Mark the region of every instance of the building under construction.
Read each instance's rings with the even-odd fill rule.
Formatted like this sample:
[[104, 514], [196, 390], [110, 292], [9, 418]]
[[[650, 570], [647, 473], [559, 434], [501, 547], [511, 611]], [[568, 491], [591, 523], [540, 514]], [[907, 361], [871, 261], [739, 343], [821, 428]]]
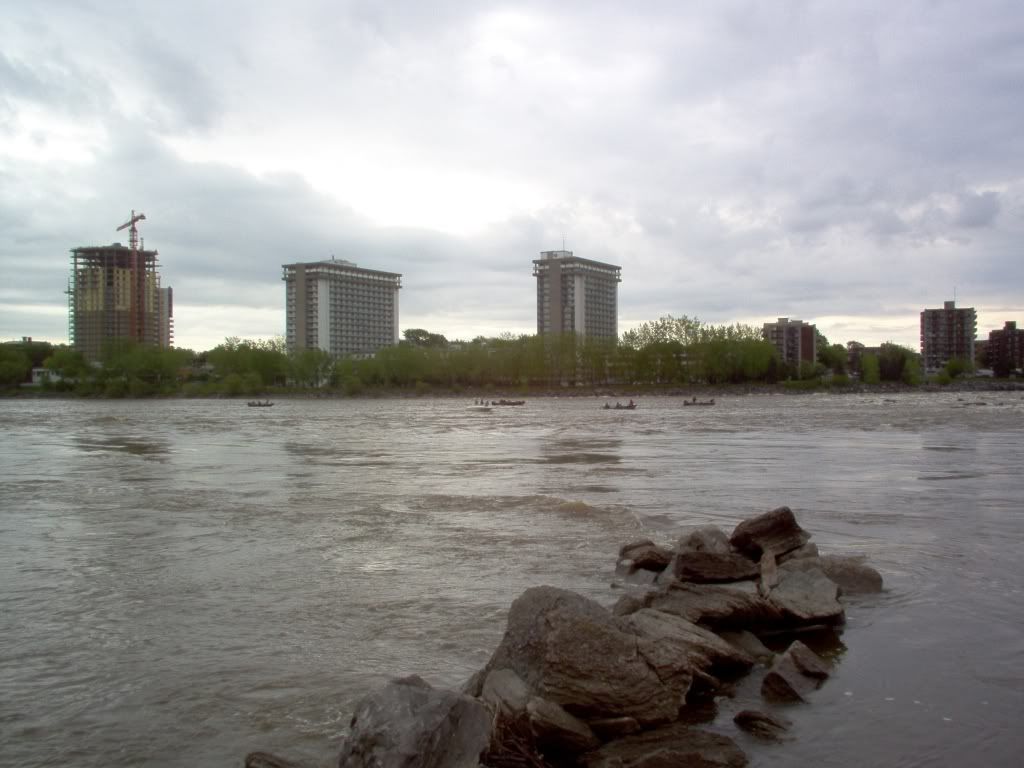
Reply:
[[91, 361], [101, 360], [106, 345], [114, 341], [133, 341], [139, 343], [170, 347], [173, 341], [173, 316], [170, 288], [161, 290], [158, 270], [158, 252], [140, 247], [135, 223], [146, 216], [133, 213], [131, 220], [118, 229], [130, 228], [130, 245], [82, 246], [71, 250], [71, 272], [67, 291], [69, 299], [69, 339], [72, 346]]

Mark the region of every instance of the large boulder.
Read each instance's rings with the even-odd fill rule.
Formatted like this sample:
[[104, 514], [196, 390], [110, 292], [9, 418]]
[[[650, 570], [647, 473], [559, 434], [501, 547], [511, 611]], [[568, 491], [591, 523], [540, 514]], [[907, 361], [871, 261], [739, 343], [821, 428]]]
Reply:
[[718, 553], [693, 551], [677, 553], [674, 562], [674, 575], [678, 581], [700, 583], [724, 583], [758, 578], [760, 571], [758, 564], [741, 555], [730, 553], [722, 554]]
[[554, 703], [538, 697], [533, 697], [527, 705], [527, 713], [536, 750], [548, 758], [568, 758], [596, 748], [601, 743], [587, 724], [570, 714], [562, 707]]
[[819, 688], [830, 673], [830, 668], [827, 662], [802, 643], [795, 640], [784, 653], [777, 657], [773, 665], [762, 681], [761, 694], [767, 701], [775, 703], [792, 703], [805, 701], [807, 694]]
[[775, 626], [782, 621], [783, 613], [778, 607], [758, 594], [757, 587], [753, 582], [739, 582], [728, 585], [700, 585], [675, 582], [663, 590], [647, 593], [642, 600], [643, 606], [679, 616], [691, 622], [715, 629], [744, 629]]
[[530, 691], [524, 682], [511, 669], [495, 669], [485, 674], [479, 698], [489, 705], [498, 715], [506, 717], [515, 717], [525, 714], [530, 697]]
[[841, 623], [844, 619], [844, 610], [838, 599], [839, 595], [839, 587], [819, 570], [787, 571], [780, 575], [779, 584], [769, 593], [767, 601], [778, 609], [788, 622], [798, 624], [832, 624]]
[[393, 681], [362, 699], [357, 706], [351, 722], [351, 731], [342, 748], [338, 763], [339, 768], [474, 768], [478, 765], [481, 753], [488, 747], [491, 737], [492, 715], [483, 703], [473, 698], [450, 691], [433, 688], [418, 676]]
[[572, 715], [585, 721], [632, 716], [643, 726], [674, 720], [691, 683], [691, 668], [685, 655], [673, 660], [664, 659], [652, 642], [643, 640], [628, 625], [595, 602], [573, 592], [546, 586], [529, 589], [512, 603], [504, 637], [487, 665], [487, 670], [510, 669], [521, 678], [532, 694], [558, 704]]
[[580, 764], [586, 768], [667, 768], [671, 766], [692, 766], [696, 768], [741, 768], [747, 764], [746, 756], [733, 740], [723, 735], [707, 732], [679, 723], [669, 725], [623, 738], [606, 744], [599, 749], [585, 754], [580, 758]]
[[789, 507], [783, 506], [759, 516], [742, 522], [735, 527], [729, 543], [738, 551], [754, 559], [759, 559], [766, 550], [779, 557], [806, 544], [811, 536], [798, 525], [792, 512]]
[[696, 528], [682, 535], [679, 540], [676, 548], [677, 552], [703, 552], [715, 554], [729, 554], [731, 550], [728, 536], [717, 526], [705, 525]]
[[883, 587], [883, 578], [877, 570], [865, 564], [862, 556], [827, 555], [826, 556], [802, 558], [787, 561], [781, 567], [781, 571], [808, 571], [817, 569], [839, 586], [843, 594], [864, 594], [881, 592]]

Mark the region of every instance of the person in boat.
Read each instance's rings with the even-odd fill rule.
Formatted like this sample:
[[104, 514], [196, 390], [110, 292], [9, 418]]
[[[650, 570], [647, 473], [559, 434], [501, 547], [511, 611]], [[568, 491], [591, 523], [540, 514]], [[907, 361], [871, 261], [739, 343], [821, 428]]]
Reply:
[[630, 399], [627, 407], [630, 408], [635, 408], [635, 404], [633, 400], [631, 399]]

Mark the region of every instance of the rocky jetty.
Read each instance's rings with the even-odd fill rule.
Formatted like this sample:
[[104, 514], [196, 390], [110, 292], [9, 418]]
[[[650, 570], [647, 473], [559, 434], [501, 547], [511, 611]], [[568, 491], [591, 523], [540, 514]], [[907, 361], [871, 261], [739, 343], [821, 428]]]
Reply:
[[[764, 709], [743, 709], [734, 718], [735, 727], [768, 742], [785, 740], [790, 722], [776, 710], [810, 700], [831, 674], [832, 664], [796, 638], [814, 628], [840, 629], [845, 617], [842, 595], [881, 591], [882, 577], [859, 557], [821, 556], [788, 507], [781, 507], [739, 524], [730, 535], [710, 525], [686, 533], [672, 549], [647, 540], [629, 543], [620, 550], [617, 570], [635, 588], [609, 609], [579, 594], [551, 586], [531, 587], [512, 603], [504, 636], [488, 663], [458, 691], [435, 689], [417, 676], [395, 680], [360, 701], [338, 760], [339, 768], [436, 768], [579, 766], [659, 766], [668, 764], [735, 767], [746, 765], [746, 756], [731, 736], [694, 727], [701, 703], [729, 693], [756, 670]], [[253, 768], [293, 766], [284, 758], [253, 752], [245, 763]], [[776, 656], [768, 646], [786, 649]]]

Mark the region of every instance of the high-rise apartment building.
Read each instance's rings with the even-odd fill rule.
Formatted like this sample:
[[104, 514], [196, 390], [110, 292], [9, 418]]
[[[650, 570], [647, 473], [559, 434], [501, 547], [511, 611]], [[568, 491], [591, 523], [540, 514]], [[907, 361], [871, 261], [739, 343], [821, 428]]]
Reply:
[[168, 347], [172, 344], [170, 290], [166, 288], [168, 300], [166, 310], [162, 309], [160, 277], [157, 271], [157, 251], [126, 247], [119, 243], [106, 246], [88, 246], [72, 249], [71, 268], [67, 292], [69, 307], [69, 339], [72, 346], [91, 361], [100, 360], [106, 345], [112, 341], [125, 340]]
[[990, 330], [987, 348], [987, 363], [998, 376], [1007, 376], [1010, 372], [1024, 368], [1024, 329], [1017, 329], [1016, 321], [1006, 321], [1003, 329]]
[[975, 356], [974, 345], [976, 330], [976, 314], [974, 308], [956, 308], [955, 301], [945, 301], [942, 309], [925, 309], [920, 313], [921, 351], [925, 370], [930, 373], [942, 369], [950, 360], [959, 359], [972, 364]]
[[621, 279], [621, 267], [573, 256], [573, 251], [541, 251], [540, 259], [534, 260], [533, 274], [537, 279], [537, 327], [539, 335], [572, 332], [580, 336], [617, 339], [617, 287]]
[[336, 357], [352, 355], [370, 356], [382, 348], [396, 344], [399, 336], [399, 291], [401, 284], [401, 274], [361, 268], [351, 262], [333, 258], [323, 261], [283, 265], [283, 279], [286, 284], [286, 342], [289, 350], [320, 349]]
[[762, 332], [765, 339], [775, 346], [782, 361], [798, 369], [801, 363], [806, 362], [813, 364], [816, 360], [816, 343], [817, 335], [816, 326], [800, 320], [781, 317], [776, 322], [764, 324]]

